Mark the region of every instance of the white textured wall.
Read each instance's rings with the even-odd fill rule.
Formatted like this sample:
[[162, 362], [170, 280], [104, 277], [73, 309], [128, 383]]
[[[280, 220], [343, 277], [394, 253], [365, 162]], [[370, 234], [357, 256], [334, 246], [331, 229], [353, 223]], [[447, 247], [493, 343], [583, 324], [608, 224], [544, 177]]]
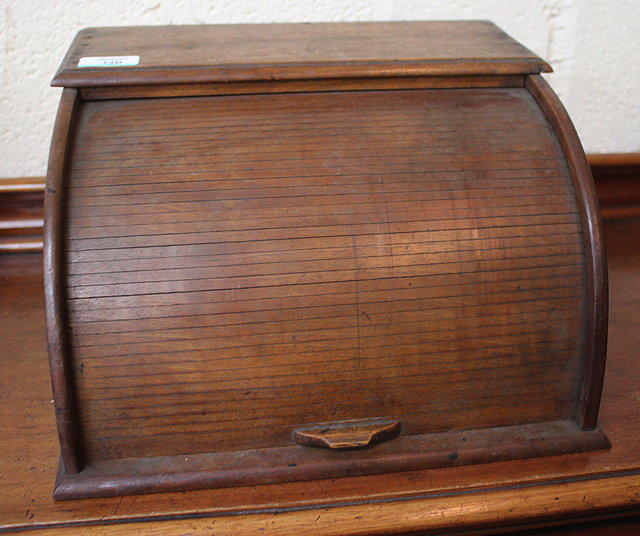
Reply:
[[546, 76], [567, 107], [588, 152], [640, 152], [640, 0], [634, 0], [338, 0], [226, 0], [135, 0], [0, 0], [0, 84], [0, 177], [41, 175], [45, 173], [49, 140], [60, 90], [49, 87], [49, 83], [75, 33], [83, 27], [100, 26], [252, 22], [342, 21], [371, 20], [487, 19], [495, 22], [511, 35], [551, 63], [556, 73]]

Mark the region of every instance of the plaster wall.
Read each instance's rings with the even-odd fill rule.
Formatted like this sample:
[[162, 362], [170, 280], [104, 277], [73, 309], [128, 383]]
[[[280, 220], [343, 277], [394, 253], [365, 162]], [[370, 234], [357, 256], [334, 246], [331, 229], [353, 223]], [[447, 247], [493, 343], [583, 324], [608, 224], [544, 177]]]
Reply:
[[489, 19], [553, 65], [555, 72], [547, 77], [569, 111], [587, 152], [640, 152], [640, 2], [636, 0], [426, 0], [236, 0], [232, 1], [182, 0], [109, 0], [0, 0], [0, 178], [45, 175], [49, 142], [60, 90], [49, 87], [49, 83], [76, 32], [84, 27], [97, 26], [262, 22]]

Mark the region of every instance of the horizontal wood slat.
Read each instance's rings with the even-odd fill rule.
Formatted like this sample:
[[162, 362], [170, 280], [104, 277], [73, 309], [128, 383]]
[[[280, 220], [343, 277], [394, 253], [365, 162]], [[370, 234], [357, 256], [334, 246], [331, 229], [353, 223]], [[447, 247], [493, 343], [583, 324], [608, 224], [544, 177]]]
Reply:
[[[10, 231], [3, 233], [0, 229], [0, 253], [38, 252], [42, 251], [42, 207], [45, 177], [28, 177], [26, 178], [0, 179], [0, 205], [5, 208], [2, 213], [2, 229], [28, 229], [28, 236], [22, 236]], [[603, 218], [634, 218], [640, 214], [640, 153], [621, 153], [619, 154], [599, 154], [589, 155], [589, 162], [598, 193], [598, 197]], [[31, 197], [30, 204], [33, 208], [33, 215], [21, 213], [13, 216], [8, 207], [17, 206], [27, 191]], [[504, 177], [506, 172], [494, 173], [498, 178], [502, 174], [502, 184], [513, 189], [515, 195], [529, 196], [533, 193], [531, 189], [518, 186], [518, 182]], [[105, 185], [92, 187], [96, 195], [108, 195], [118, 187], [118, 196], [136, 192], [135, 187], [130, 188]], [[486, 194], [479, 188], [470, 187], [480, 195], [491, 195], [501, 191], [490, 187], [486, 188]], [[164, 184], [164, 189], [174, 189], [171, 182], [154, 185], [154, 191], [161, 192]], [[187, 212], [181, 217], [188, 221], [199, 217], [197, 212]], [[81, 225], [82, 218], [73, 215], [72, 220]], [[158, 214], [155, 219], [160, 222], [167, 218], [162, 214]], [[386, 181], [387, 191], [392, 191], [393, 183]], [[142, 184], [136, 187], [142, 192], [148, 185]], [[172, 221], [178, 221], [179, 216], [173, 214]], [[119, 221], [117, 217], [112, 220], [116, 226]], [[511, 169], [507, 174], [515, 174]], [[281, 183], [283, 179], [273, 179]], [[528, 179], [542, 180], [534, 177]]]
[[[476, 90], [283, 94], [139, 101], [94, 101], [81, 104], [65, 190], [67, 217], [63, 245], [74, 380], [88, 459], [225, 451], [289, 445], [292, 431], [305, 423], [385, 417], [401, 420], [404, 434], [423, 434], [472, 425], [484, 427], [569, 418], [574, 408], [580, 361], [585, 265], [578, 211], [559, 144], [525, 89]], [[170, 402], [181, 417], [177, 420], [166, 413]], [[540, 404], [523, 403], [536, 396]]]
[[[0, 205], [3, 209], [0, 218], [0, 253], [41, 252], [42, 248], [43, 195], [46, 177], [0, 178]], [[596, 186], [603, 218], [632, 218], [640, 215], [640, 154], [633, 153], [589, 155], [589, 161]], [[507, 172], [494, 172], [496, 181], [483, 188], [468, 187], [477, 192], [479, 196], [496, 194], [508, 188], [516, 196], [527, 197], [534, 194], [533, 189], [520, 186], [508, 176], [516, 177], [514, 169]], [[149, 185], [145, 184], [127, 186], [119, 184], [76, 188], [91, 188], [91, 195], [102, 196], [144, 193]], [[386, 180], [386, 191], [393, 191], [394, 186], [398, 188], [412, 188], [411, 181], [402, 181], [397, 184]], [[186, 212], [182, 218], [188, 222], [207, 221], [196, 212]], [[15, 213], [11, 207], [23, 205], [28, 192], [30, 211]], [[155, 184], [154, 192], [175, 189], [174, 185], [170, 182]], [[82, 217], [74, 216], [71, 221], [78, 224], [79, 229], [86, 229]], [[306, 179], [309, 185], [322, 181], [318, 176]], [[538, 177], [528, 176], [528, 180], [545, 181], [543, 174]], [[303, 185], [306, 178], [297, 178], [291, 180]], [[247, 178], [248, 187], [255, 186], [257, 182]], [[161, 158], [166, 161], [166, 157], [149, 157], [139, 162]], [[174, 214], [171, 221], [179, 221], [180, 216]], [[557, 187], [550, 186], [548, 192], [555, 192]], [[156, 221], [163, 221], [163, 215], [159, 214]], [[117, 226], [118, 218], [113, 217], [113, 224]], [[129, 229], [136, 225], [133, 217]], [[283, 185], [283, 179], [272, 179]], [[207, 184], [208, 180], [193, 181]], [[264, 210], [265, 218], [271, 214]], [[202, 156], [210, 153], [195, 153]], [[460, 189], [461, 196], [466, 189]], [[114, 159], [106, 159], [105, 164]], [[438, 190], [436, 182], [433, 189]], [[451, 200], [457, 195], [452, 194]]]

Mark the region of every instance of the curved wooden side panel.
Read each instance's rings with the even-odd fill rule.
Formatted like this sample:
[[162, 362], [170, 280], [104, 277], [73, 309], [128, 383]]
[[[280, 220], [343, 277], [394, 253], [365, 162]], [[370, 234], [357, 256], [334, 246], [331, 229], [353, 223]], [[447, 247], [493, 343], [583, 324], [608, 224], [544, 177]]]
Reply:
[[608, 317], [608, 284], [605, 248], [597, 196], [589, 165], [580, 140], [566, 110], [547, 82], [539, 75], [530, 75], [526, 81], [526, 86], [546, 115], [555, 130], [567, 160], [580, 210], [580, 215], [583, 225], [588, 284], [587, 292], [585, 352], [585, 359], [580, 387], [579, 402], [576, 413], [576, 422], [585, 430], [595, 429], [603, 386], [607, 341]]
[[77, 428], [77, 421], [74, 417], [74, 400], [72, 378], [68, 360], [68, 343], [66, 339], [65, 302], [63, 294], [63, 263], [61, 258], [62, 222], [64, 216], [63, 203], [63, 183], [73, 122], [78, 102], [78, 92], [74, 89], [64, 89], [62, 95], [54, 127], [49, 159], [45, 195], [44, 256], [44, 277], [47, 337], [56, 417], [63, 465], [68, 473], [78, 473], [82, 465], [79, 446], [79, 436]]

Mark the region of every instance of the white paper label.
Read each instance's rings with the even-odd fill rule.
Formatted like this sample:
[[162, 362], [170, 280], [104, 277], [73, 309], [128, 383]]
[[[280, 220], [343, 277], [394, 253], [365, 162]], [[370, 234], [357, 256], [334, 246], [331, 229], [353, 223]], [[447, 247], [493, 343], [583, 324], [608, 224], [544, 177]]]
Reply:
[[139, 64], [140, 56], [105, 56], [103, 57], [81, 57], [77, 66], [81, 68], [86, 67], [122, 67], [135, 66]]

